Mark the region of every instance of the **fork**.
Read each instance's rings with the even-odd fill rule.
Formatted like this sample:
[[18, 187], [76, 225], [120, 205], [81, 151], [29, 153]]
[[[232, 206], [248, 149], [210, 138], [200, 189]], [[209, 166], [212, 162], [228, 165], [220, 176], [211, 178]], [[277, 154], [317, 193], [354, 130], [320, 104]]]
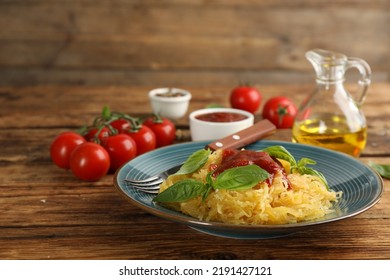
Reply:
[[[205, 148], [209, 149], [214, 151], [220, 149], [235, 149], [243, 147], [275, 132], [276, 126], [266, 119], [264, 119], [247, 128], [218, 140], [215, 141], [207, 145]], [[143, 192], [151, 194], [158, 194], [160, 187], [161, 183], [170, 175], [176, 173], [180, 169], [181, 165], [178, 165], [163, 172], [157, 175], [146, 178], [141, 180], [125, 179], [124, 181], [131, 186]]]
[[175, 173], [180, 169], [181, 165], [179, 165], [171, 168], [157, 175], [149, 177], [145, 179], [139, 180], [127, 179], [123, 180], [128, 184], [132, 186], [134, 188], [146, 193], [153, 194], [158, 194], [159, 192], [160, 186], [168, 176]]

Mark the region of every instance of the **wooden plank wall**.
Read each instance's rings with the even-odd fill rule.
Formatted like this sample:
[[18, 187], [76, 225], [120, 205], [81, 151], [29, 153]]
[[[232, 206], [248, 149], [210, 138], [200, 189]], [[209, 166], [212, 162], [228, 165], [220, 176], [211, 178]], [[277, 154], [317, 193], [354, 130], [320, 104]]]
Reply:
[[257, 84], [313, 82], [313, 70], [304, 57], [306, 51], [313, 48], [324, 48], [363, 58], [371, 65], [373, 72], [373, 81], [390, 82], [390, 0], [384, 0], [170, 0], [0, 0], [0, 85], [63, 84], [99, 85], [182, 86], [232, 86], [241, 81]]

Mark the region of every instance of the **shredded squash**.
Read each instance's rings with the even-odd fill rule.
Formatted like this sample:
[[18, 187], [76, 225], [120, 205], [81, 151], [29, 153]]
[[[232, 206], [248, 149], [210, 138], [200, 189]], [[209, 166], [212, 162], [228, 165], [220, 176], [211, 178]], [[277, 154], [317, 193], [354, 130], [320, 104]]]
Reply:
[[[329, 190], [318, 177], [310, 175], [292, 174], [288, 174], [287, 178], [291, 184], [291, 188], [288, 187], [285, 177], [280, 174], [276, 173], [272, 181], [272, 185], [262, 182], [248, 190], [224, 190], [222, 189], [212, 190], [205, 200], [200, 197], [194, 198], [184, 202], [177, 202], [165, 203], [166, 206], [198, 219], [206, 221], [215, 221], [233, 224], [248, 224], [252, 225], [267, 224], [279, 224], [296, 223], [320, 218], [335, 211], [332, 205], [341, 197], [342, 193]], [[207, 162], [201, 169], [194, 173], [186, 175], [172, 175], [167, 178], [161, 186], [161, 191], [163, 191], [175, 183], [186, 178], [192, 178], [204, 182], [212, 164], [220, 164], [222, 160], [222, 151], [217, 151], [210, 155]], [[283, 162], [285, 169], [289, 171], [288, 166]]]

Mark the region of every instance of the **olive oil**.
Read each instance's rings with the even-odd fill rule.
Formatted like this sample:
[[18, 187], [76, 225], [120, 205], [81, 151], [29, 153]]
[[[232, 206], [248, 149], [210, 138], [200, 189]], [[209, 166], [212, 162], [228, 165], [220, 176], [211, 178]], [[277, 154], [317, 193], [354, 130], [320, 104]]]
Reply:
[[[303, 101], [295, 118], [292, 132], [293, 136], [293, 142], [297, 142], [319, 146], [338, 151], [358, 157], [365, 147], [367, 139], [367, 122], [361, 109], [370, 83], [371, 70], [367, 62], [359, 58], [353, 57], [348, 57], [343, 54], [325, 50], [317, 49], [306, 52], [306, 57], [313, 66], [316, 74], [316, 89]], [[344, 86], [346, 71], [356, 67], [360, 74], [360, 77], [353, 95], [348, 92]]]
[[292, 133], [293, 137], [293, 142], [295, 142], [314, 145], [330, 149], [346, 153], [357, 158], [365, 147], [367, 139], [367, 132], [366, 127], [358, 128], [352, 132], [345, 119], [338, 117], [329, 117], [324, 119], [316, 119], [304, 120], [300, 122], [296, 122], [293, 127]]

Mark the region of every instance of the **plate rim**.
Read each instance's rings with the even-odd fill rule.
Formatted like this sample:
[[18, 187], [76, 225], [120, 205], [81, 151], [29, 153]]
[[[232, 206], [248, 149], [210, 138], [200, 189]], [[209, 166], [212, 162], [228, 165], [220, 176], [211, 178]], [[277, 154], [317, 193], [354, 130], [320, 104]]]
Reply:
[[[203, 221], [176, 211], [166, 208], [166, 210], [173, 213], [164, 212], [156, 208], [145, 205], [127, 194], [120, 186], [118, 182], [119, 173], [129, 164], [134, 160], [131, 160], [122, 165], [114, 174], [113, 181], [115, 187], [120, 194], [133, 205], [138, 207], [144, 211], [161, 218], [179, 223], [184, 224], [190, 227], [213, 228], [217, 228], [223, 230], [244, 230], [250, 232], [255, 232], [259, 230], [271, 230], [269, 231], [285, 230], [298, 231], [304, 228], [309, 227], [317, 226], [354, 217], [368, 210], [377, 204], [380, 200], [384, 191], [384, 183], [382, 178], [377, 171], [367, 164], [347, 154], [317, 146], [278, 140], [260, 140], [250, 145], [253, 145], [261, 142], [266, 144], [295, 145], [310, 149], [322, 151], [328, 153], [334, 153], [339, 156], [348, 158], [369, 169], [375, 175], [379, 182], [376, 196], [371, 202], [360, 209], [347, 214], [327, 219], [317, 219], [305, 222], [282, 224], [262, 224], [258, 225], [238, 224], [233, 224], [210, 221]], [[168, 148], [172, 149], [174, 147], [179, 148], [182, 146], [190, 146], [192, 145], [202, 147], [209, 143], [209, 141], [195, 141], [191, 142], [180, 143], [156, 149], [140, 156], [147, 156], [153, 153], [163, 151]]]

